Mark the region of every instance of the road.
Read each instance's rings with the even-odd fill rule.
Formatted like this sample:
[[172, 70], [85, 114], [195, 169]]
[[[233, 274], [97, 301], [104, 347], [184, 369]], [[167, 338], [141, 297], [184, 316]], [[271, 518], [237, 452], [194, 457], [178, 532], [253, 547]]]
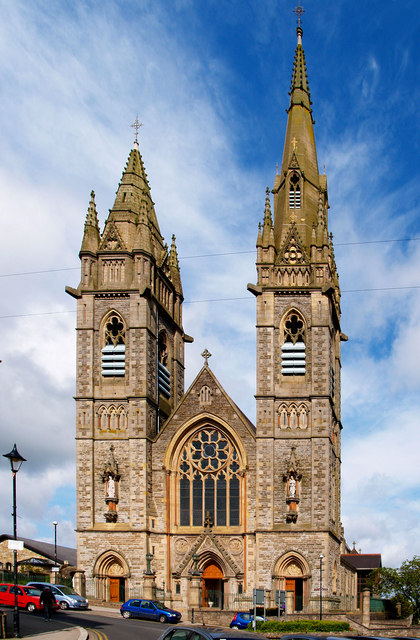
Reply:
[[[30, 635], [64, 629], [70, 626], [80, 626], [86, 628], [89, 632], [90, 640], [156, 640], [159, 636], [168, 626], [159, 622], [145, 621], [137, 619], [122, 619], [118, 609], [112, 612], [95, 608], [94, 610], [82, 611], [61, 611], [55, 614], [51, 622], [45, 622], [41, 613], [30, 614], [23, 610], [19, 612], [21, 637]], [[7, 613], [9, 630], [13, 629], [13, 610], [1, 607]]]

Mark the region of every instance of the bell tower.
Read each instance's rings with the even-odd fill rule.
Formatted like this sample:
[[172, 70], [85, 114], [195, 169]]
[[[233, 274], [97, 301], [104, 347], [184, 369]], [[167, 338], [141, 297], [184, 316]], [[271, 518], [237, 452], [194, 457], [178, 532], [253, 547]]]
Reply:
[[[307, 564], [303, 573], [304, 587], [301, 594], [306, 603], [320, 595], [311, 592], [318, 569], [320, 553], [324, 558], [324, 580], [329, 592], [323, 596], [334, 598], [333, 575], [337, 573], [342, 535], [340, 512], [341, 423], [340, 418], [340, 341], [346, 339], [340, 328], [340, 289], [331, 236], [328, 232], [328, 195], [326, 174], [319, 174], [313, 125], [312, 106], [307, 75], [299, 12], [299, 20], [282, 163], [275, 176], [272, 194], [274, 201], [274, 220], [272, 215], [270, 191], [267, 187], [263, 222], [259, 226], [257, 241], [257, 284], [247, 286], [256, 297], [257, 317], [257, 428], [256, 527], [257, 567], [265, 563], [264, 548], [276, 549], [276, 558], [299, 545]], [[286, 588], [287, 576], [279, 573], [277, 588]]]
[[[184, 343], [193, 341], [184, 332], [182, 326], [183, 294], [175, 238], [168, 249], [161, 234], [140, 150], [136, 139], [130, 153], [102, 234], [99, 228], [94, 192], [91, 193], [80, 254], [81, 278], [77, 290], [67, 286], [66, 291], [77, 300], [77, 352], [76, 419], [78, 519], [78, 565], [92, 575], [92, 565], [86, 554], [89, 547], [95, 546], [94, 557], [109, 548], [133, 551], [133, 555], [143, 559], [148, 551], [148, 537], [152, 519], [151, 476], [152, 461], [151, 450], [153, 440], [184, 393]], [[123, 576], [129, 571], [121, 565], [114, 571], [115, 575]], [[111, 567], [111, 559], [103, 563]], [[122, 542], [121, 531], [127, 534]], [[117, 555], [112, 561], [118, 563]]]

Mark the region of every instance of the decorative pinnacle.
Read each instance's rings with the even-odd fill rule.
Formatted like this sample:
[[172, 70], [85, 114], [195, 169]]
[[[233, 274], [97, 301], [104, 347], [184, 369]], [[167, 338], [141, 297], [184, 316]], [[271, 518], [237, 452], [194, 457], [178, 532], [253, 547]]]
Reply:
[[138, 147], [138, 133], [139, 129], [144, 125], [138, 121], [138, 115], [136, 115], [136, 117], [135, 122], [131, 125], [130, 126], [135, 129], [135, 143]]

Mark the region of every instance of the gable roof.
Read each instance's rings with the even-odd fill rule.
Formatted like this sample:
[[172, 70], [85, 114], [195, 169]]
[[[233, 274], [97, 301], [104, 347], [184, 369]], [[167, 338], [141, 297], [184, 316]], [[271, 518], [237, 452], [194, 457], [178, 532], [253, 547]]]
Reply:
[[381, 554], [369, 554], [352, 553], [348, 554], [342, 554], [341, 557], [348, 563], [356, 569], [363, 570], [373, 570], [382, 566]]
[[[209, 375], [224, 397], [252, 435], [255, 439], [256, 427], [252, 422], [229, 396], [208, 365], [205, 364], [201, 369], [170, 415], [166, 421], [163, 429], [159, 432], [158, 437], [162, 434], [166, 426], [170, 423], [172, 418], [179, 410], [182, 405], [187, 399], [198, 382], [200, 378], [205, 375]], [[214, 417], [218, 417], [216, 413]]]
[[[51, 543], [37, 541], [35, 540], [20, 537], [17, 539], [22, 540], [26, 549], [42, 556], [49, 560], [53, 563], [55, 556], [55, 545]], [[65, 547], [57, 544], [57, 562], [60, 564], [67, 564], [71, 566], [77, 566], [77, 550], [74, 548]], [[12, 540], [15, 538], [11, 535], [5, 534], [0, 534], [0, 542], [7, 540]]]

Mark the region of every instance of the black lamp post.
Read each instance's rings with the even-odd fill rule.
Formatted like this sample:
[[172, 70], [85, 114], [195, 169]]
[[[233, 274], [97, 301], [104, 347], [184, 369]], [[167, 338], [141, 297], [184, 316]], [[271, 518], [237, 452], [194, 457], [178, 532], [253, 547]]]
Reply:
[[[13, 449], [7, 454], [3, 454], [3, 456], [9, 459], [13, 478], [13, 509], [12, 513], [13, 521], [13, 535], [15, 542], [17, 539], [17, 519], [16, 496], [16, 475], [22, 464], [26, 459], [21, 456], [17, 450], [15, 442]], [[19, 614], [17, 592], [17, 551], [16, 546], [13, 550], [14, 568], [14, 589], [15, 593], [14, 602], [14, 612], [13, 616], [14, 632], [15, 637], [20, 637], [19, 620]]]
[[324, 557], [322, 553], [321, 553], [319, 557], [320, 559], [320, 614], [319, 619], [322, 620], [322, 593], [323, 589], [322, 584], [322, 562]]
[[56, 571], [57, 567], [57, 527], [58, 523], [59, 522], [55, 521], [52, 523], [54, 527], [54, 568]]

